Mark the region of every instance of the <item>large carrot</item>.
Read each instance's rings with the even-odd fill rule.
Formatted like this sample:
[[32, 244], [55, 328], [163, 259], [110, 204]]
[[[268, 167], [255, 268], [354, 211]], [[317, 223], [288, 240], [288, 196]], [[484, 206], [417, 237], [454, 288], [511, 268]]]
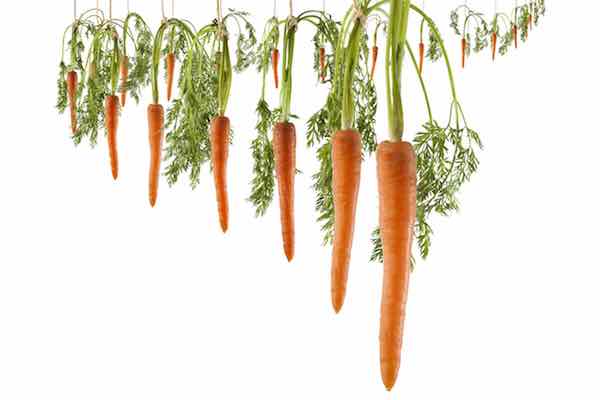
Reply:
[[378, 46], [373, 46], [372, 49], [372, 59], [371, 72], [370, 77], [371, 75], [371, 80], [373, 80], [376, 68], [378, 55], [379, 50]]
[[332, 140], [333, 180], [334, 216], [335, 220], [331, 276], [331, 288], [332, 304], [336, 313], [340, 311], [344, 303], [353, 239], [357, 201], [360, 183], [362, 147], [360, 134], [355, 130], [343, 130], [335, 133]]
[[295, 239], [294, 208], [294, 188], [296, 168], [296, 136], [295, 127], [292, 123], [286, 122], [280, 122], [274, 125], [273, 142], [275, 166], [278, 185], [280, 208], [280, 214], [284, 252], [289, 262], [294, 258]]
[[107, 96], [105, 100], [105, 122], [106, 126], [110, 160], [112, 176], [116, 180], [118, 176], [118, 163], [117, 140], [117, 135], [119, 112], [119, 98], [114, 95], [110, 96]]
[[497, 40], [497, 34], [494, 30], [494, 32], [492, 32], [491, 44], [492, 46], [492, 60], [494, 61], [496, 56]]
[[380, 224], [383, 248], [384, 271], [380, 326], [380, 365], [383, 382], [388, 390], [392, 388], [396, 380], [400, 364], [402, 342], [409, 278], [412, 236], [416, 213], [416, 158], [412, 146], [406, 142], [383, 142], [377, 148], [377, 164], [379, 195]]
[[211, 123], [211, 154], [214, 180], [215, 184], [220, 225], [224, 233], [228, 228], [229, 209], [228, 205], [227, 184], [227, 166], [229, 142], [230, 130], [230, 122], [228, 118], [224, 116], [217, 116]]
[[275, 87], [279, 89], [279, 50], [276, 48], [272, 50], [272, 52], [271, 56], [273, 69]]
[[157, 199], [162, 152], [162, 148], [164, 124], [164, 110], [161, 104], [150, 104], [147, 111], [148, 115], [150, 154], [149, 192], [149, 197], [150, 205], [154, 207]]
[[326, 74], [326, 51], [324, 47], [320, 47], [319, 50], [319, 59], [320, 67], [321, 83], [325, 82]]
[[120, 64], [121, 86], [120, 99], [122, 107], [125, 107], [127, 95], [127, 91], [126, 87], [128, 76], [129, 61], [128, 56], [123, 56]]
[[424, 61], [425, 47], [423, 42], [421, 41], [419, 44], [419, 73], [422, 74]]
[[466, 67], [465, 66], [466, 52], [466, 47], [467, 43], [466, 38], [463, 38], [461, 42], [462, 63], [462, 68]]
[[166, 57], [167, 84], [167, 100], [170, 101], [172, 96], [172, 92], [174, 77], [175, 61], [176, 61], [174, 53], [168, 53]]
[[75, 134], [77, 130], [77, 93], [78, 77], [76, 71], [69, 71], [66, 78], [67, 92], [69, 104], [72, 134]]

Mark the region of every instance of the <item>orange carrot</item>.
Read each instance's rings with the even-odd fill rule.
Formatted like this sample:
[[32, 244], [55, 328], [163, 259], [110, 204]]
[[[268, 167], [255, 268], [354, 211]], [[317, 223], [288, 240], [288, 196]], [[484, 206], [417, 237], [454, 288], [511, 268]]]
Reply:
[[492, 60], [494, 61], [496, 56], [497, 42], [497, 34], [495, 31], [493, 32], [492, 33], [491, 43], [492, 47]]
[[529, 29], [532, 30], [533, 30], [533, 17], [530, 13], [529, 18]]
[[380, 365], [383, 382], [388, 390], [391, 390], [396, 380], [400, 364], [402, 342], [410, 269], [411, 248], [413, 229], [416, 216], [416, 157], [411, 145], [406, 142], [382, 142], [377, 149], [377, 164], [379, 195], [380, 225], [383, 248], [384, 270], [380, 325]]
[[110, 96], [107, 96], [105, 102], [105, 123], [107, 132], [107, 136], [109, 148], [109, 153], [111, 166], [112, 176], [116, 180], [118, 176], [118, 163], [117, 140], [117, 135], [119, 112], [119, 98], [114, 95]]
[[228, 118], [224, 116], [217, 116], [211, 123], [211, 155], [213, 171], [220, 224], [223, 232], [227, 231], [228, 227], [229, 209], [228, 205], [227, 184], [227, 166], [229, 142], [230, 130], [230, 122]]
[[372, 57], [371, 76], [371, 80], [373, 80], [376, 68], [376, 66], [378, 55], [379, 50], [378, 46], [373, 46], [372, 49]]
[[166, 57], [167, 79], [167, 100], [170, 101], [172, 96], [172, 92], [174, 77], [175, 61], [176, 61], [174, 53], [168, 53]]
[[335, 218], [331, 278], [331, 287], [332, 305], [337, 314], [343, 306], [346, 290], [353, 238], [357, 203], [360, 181], [362, 154], [361, 135], [355, 130], [343, 130], [335, 133], [332, 139], [333, 178], [334, 220]]
[[326, 52], [324, 47], [321, 47], [319, 50], [320, 73], [321, 77], [321, 82], [323, 83], [325, 82], [326, 74]]
[[462, 61], [462, 68], [465, 68], [466, 50], [466, 47], [467, 43], [466, 38], [463, 38], [461, 42]]
[[517, 25], [514, 25], [513, 28], [514, 44], [515, 48], [518, 48], [518, 30]]
[[278, 68], [279, 60], [279, 50], [275, 48], [275, 49], [272, 50], [272, 54], [271, 56], [273, 69], [275, 86], [277, 89], [279, 86], [279, 66]]
[[77, 130], [77, 106], [76, 102], [77, 98], [77, 93], [78, 77], [76, 71], [68, 71], [66, 81], [68, 98], [70, 111], [71, 126], [72, 134], [75, 134]]
[[419, 45], [419, 73], [422, 74], [424, 61], [425, 47], [423, 42], [420, 42]]
[[279, 122], [274, 125], [273, 142], [275, 166], [278, 187], [280, 207], [280, 213], [284, 251], [288, 261], [292, 260], [294, 256], [295, 227], [294, 222], [294, 188], [296, 168], [296, 136], [295, 127], [292, 123], [286, 122]]
[[121, 91], [120, 95], [121, 107], [125, 107], [127, 95], [127, 91], [126, 86], [128, 77], [128, 73], [129, 61], [127, 56], [124, 56], [121, 61], [120, 67], [121, 83]]
[[150, 162], [149, 185], [149, 200], [152, 207], [156, 205], [159, 182], [160, 167], [162, 155], [162, 148], [164, 125], [164, 110], [161, 104], [152, 104], [148, 106], [149, 141], [150, 145]]

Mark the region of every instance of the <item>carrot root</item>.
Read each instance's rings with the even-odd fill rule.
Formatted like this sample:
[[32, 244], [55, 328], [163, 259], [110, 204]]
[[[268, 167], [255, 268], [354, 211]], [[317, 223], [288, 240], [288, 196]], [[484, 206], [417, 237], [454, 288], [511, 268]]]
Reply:
[[296, 168], [296, 136], [295, 127], [292, 123], [286, 122], [280, 122], [274, 125], [273, 141], [275, 165], [279, 196], [281, 225], [284, 252], [289, 262], [294, 258], [295, 243], [294, 202], [294, 188]]
[[410, 262], [413, 227], [416, 216], [416, 158], [412, 146], [405, 142], [384, 142], [379, 145], [377, 152], [377, 164], [379, 195], [380, 223], [383, 247], [384, 269], [380, 324], [380, 363], [382, 380], [387, 389], [391, 390], [396, 381], [400, 364], [402, 342], [410, 269]]
[[149, 197], [150, 205], [154, 207], [157, 200], [159, 181], [161, 159], [162, 157], [162, 148], [164, 125], [164, 110], [161, 104], [152, 104], [148, 106], [149, 141], [150, 145], [150, 161], [149, 184]]
[[466, 52], [466, 47], [467, 43], [465, 38], [463, 38], [461, 42], [462, 63], [462, 67], [463, 69], [465, 68]]
[[497, 41], [497, 33], [493, 31], [492, 36], [491, 42], [492, 48], [492, 59], [494, 62], [496, 57]]
[[373, 46], [372, 49], [372, 58], [371, 75], [370, 73], [371, 80], [373, 80], [376, 69], [377, 62], [379, 50], [378, 46]]
[[420, 42], [419, 45], [419, 73], [422, 74], [424, 61], [425, 47], [423, 42]]
[[513, 28], [514, 44], [516, 50], [518, 47], [518, 29], [516, 25], [514, 25]]
[[107, 138], [109, 149], [109, 153], [112, 176], [115, 181], [118, 177], [118, 162], [117, 139], [117, 135], [119, 112], [119, 97], [112, 95], [114, 96], [107, 96], [105, 102], [105, 121], [107, 133]]
[[75, 134], [77, 130], [77, 93], [78, 77], [76, 71], [68, 71], [66, 79], [67, 91], [69, 106], [71, 124], [71, 128], [72, 134]]
[[274, 48], [271, 55], [274, 78], [275, 88], [278, 89], [279, 87], [279, 50]]
[[124, 56], [121, 61], [120, 65], [121, 87], [120, 97], [121, 107], [125, 107], [127, 95], [127, 91], [126, 87], [128, 76], [129, 60], [127, 56]]
[[325, 82], [326, 74], [326, 51], [324, 47], [321, 47], [319, 50], [320, 71], [321, 78], [321, 82], [324, 83]]
[[331, 290], [332, 304], [336, 314], [340, 311], [344, 302], [346, 291], [354, 231], [358, 194], [359, 190], [362, 158], [362, 147], [360, 134], [355, 130], [344, 130], [335, 133], [332, 140], [333, 180], [334, 212], [334, 235], [331, 274]]
[[170, 101], [172, 97], [172, 92], [174, 79], [175, 59], [175, 54], [173, 53], [168, 53], [166, 57], [167, 80], [167, 100]]
[[228, 204], [227, 183], [227, 166], [229, 142], [230, 130], [230, 122], [228, 118], [223, 116], [218, 116], [211, 122], [211, 154], [213, 170], [213, 174], [216, 191], [216, 195], [220, 225], [224, 233], [228, 230], [229, 208]]

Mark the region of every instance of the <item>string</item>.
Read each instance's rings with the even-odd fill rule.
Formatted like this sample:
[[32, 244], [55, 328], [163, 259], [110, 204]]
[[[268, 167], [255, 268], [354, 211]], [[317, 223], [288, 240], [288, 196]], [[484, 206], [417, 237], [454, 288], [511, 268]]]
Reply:
[[293, 7], [292, 0], [289, 0], [289, 14], [291, 18], [293, 15]]
[[322, 3], [322, 10], [325, 15], [326, 12], [326, 0], [323, 0]]
[[277, 15], [277, 0], [274, 0], [273, 3], [273, 17], [276, 17]]
[[130, 0], [127, 0], [126, 5], [127, 3], [127, 14], [130, 14]]
[[74, 19], [76, 22], [77, 18], [77, 1], [75, 0], [73, 2], [73, 7]]
[[109, 19], [112, 20], [112, 0], [109, 0]]
[[163, 21], [166, 20], [165, 12], [164, 1], [165, 0], [161, 0], [161, 5], [162, 19]]
[[171, 15], [174, 19], [175, 13], [175, 1], [173, 0], [171, 2]]
[[96, 0], [96, 14], [99, 18], [100, 13], [98, 12], [100, 11], [99, 0]]
[[217, 12], [219, 25], [223, 24], [222, 23], [222, 9], [221, 0], [217, 0]]

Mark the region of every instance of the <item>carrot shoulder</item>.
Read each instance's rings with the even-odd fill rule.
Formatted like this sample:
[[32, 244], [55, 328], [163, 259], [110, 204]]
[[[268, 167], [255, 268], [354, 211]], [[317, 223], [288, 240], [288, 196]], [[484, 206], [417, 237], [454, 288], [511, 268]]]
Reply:
[[331, 288], [332, 304], [336, 313], [340, 311], [343, 305], [345, 297], [352, 246], [358, 195], [360, 183], [362, 148], [360, 134], [355, 130], [344, 130], [335, 133], [332, 139], [333, 181], [334, 211], [334, 234], [331, 273]]
[[292, 123], [286, 122], [280, 122], [274, 125], [273, 141], [275, 165], [279, 196], [281, 225], [284, 251], [288, 261], [292, 260], [294, 256], [295, 242], [294, 205], [294, 190], [296, 167], [296, 138], [295, 127]]
[[229, 211], [227, 189], [227, 165], [230, 130], [230, 122], [228, 118], [223, 116], [218, 116], [211, 122], [211, 153], [213, 170], [213, 174], [215, 185], [219, 219], [222, 230], [226, 232], [228, 228]]
[[129, 61], [127, 56], [124, 56], [121, 61], [120, 65], [121, 87], [120, 95], [121, 107], [125, 107], [127, 95], [127, 91], [126, 86], [128, 78], [129, 66]]
[[152, 104], [148, 106], [147, 114], [148, 113], [149, 134], [150, 152], [149, 190], [149, 200], [152, 207], [156, 205], [159, 182], [160, 167], [162, 155], [162, 147], [164, 124], [164, 110], [161, 104]]
[[75, 134], [77, 130], [77, 93], [78, 77], [76, 71], [69, 71], [66, 78], [67, 90], [69, 105], [70, 112], [71, 128], [72, 134]]
[[272, 56], [271, 54], [272, 61], [272, 65], [273, 69], [274, 77], [275, 88], [279, 88], [279, 50], [275, 48], [275, 49], [272, 50]]
[[166, 57], [167, 82], [167, 100], [170, 101], [172, 97], [172, 92], [174, 79], [175, 59], [175, 54], [173, 53], [168, 53]]
[[114, 96], [107, 96], [105, 102], [105, 121], [107, 133], [107, 137], [112, 176], [116, 180], [118, 176], [118, 162], [117, 139], [117, 135], [119, 112], [119, 97], [112, 95]]
[[403, 331], [409, 279], [412, 236], [416, 213], [416, 158], [412, 146], [405, 142], [384, 142], [379, 145], [377, 152], [377, 171], [378, 175], [380, 222], [383, 248], [384, 270], [380, 325], [380, 363], [382, 378], [387, 389], [391, 390], [396, 380], [400, 364]]

